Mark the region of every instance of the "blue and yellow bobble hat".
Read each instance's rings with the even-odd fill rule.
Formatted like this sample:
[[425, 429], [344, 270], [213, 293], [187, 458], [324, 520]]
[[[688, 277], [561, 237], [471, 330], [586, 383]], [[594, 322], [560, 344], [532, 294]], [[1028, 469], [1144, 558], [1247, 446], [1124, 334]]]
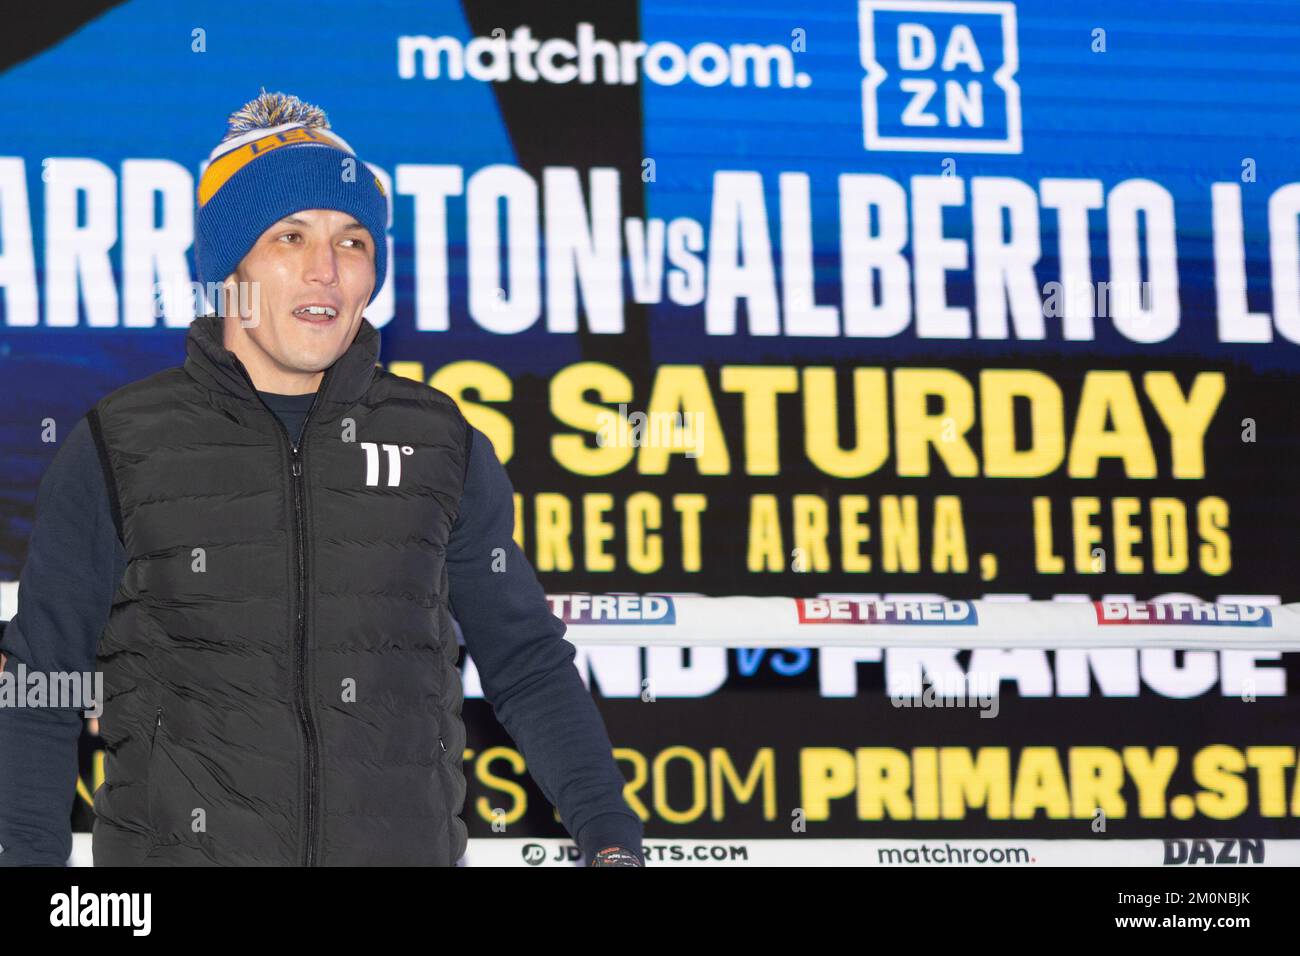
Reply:
[[267, 93], [263, 87], [261, 94], [230, 116], [224, 140], [210, 153], [209, 163], [200, 180], [197, 198], [196, 262], [200, 283], [221, 283], [231, 274], [265, 230], [282, 218], [305, 209], [332, 209], [349, 213], [369, 231], [375, 250], [376, 281], [368, 305], [381, 289], [386, 275], [388, 207], [384, 188], [347, 143], [331, 128], [323, 110], [284, 93]]

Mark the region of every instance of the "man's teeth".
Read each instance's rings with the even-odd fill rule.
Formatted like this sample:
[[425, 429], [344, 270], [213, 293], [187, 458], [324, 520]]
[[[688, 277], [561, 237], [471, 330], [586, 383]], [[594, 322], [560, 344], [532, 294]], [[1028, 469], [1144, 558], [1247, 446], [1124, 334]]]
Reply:
[[336, 317], [337, 313], [333, 308], [322, 306], [311, 306], [300, 308], [295, 310], [295, 314], [327, 315], [331, 317]]

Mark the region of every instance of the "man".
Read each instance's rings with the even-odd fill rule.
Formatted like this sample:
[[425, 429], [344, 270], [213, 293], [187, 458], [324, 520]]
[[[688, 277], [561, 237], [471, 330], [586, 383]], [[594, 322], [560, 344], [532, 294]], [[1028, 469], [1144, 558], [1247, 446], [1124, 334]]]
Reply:
[[[34, 531], [20, 583], [20, 611], [0, 638], [4, 671], [103, 671], [105, 780], [94, 796], [95, 865], [452, 865], [465, 851], [462, 699], [453, 611], [494, 710], [591, 865], [641, 865], [641, 824], [622, 798], [623, 781], [600, 717], [573, 664], [574, 651], [525, 557], [513, 542], [513, 490], [485, 434], [470, 426], [448, 395], [377, 367], [378, 331], [361, 314], [384, 282], [387, 200], [380, 185], [315, 107], [266, 91], [233, 116], [199, 183], [196, 244], [200, 281], [223, 282], [223, 311], [192, 323], [185, 363], [108, 394], [72, 429], [41, 483]], [[80, 716], [76, 710], [0, 708], [0, 865], [62, 865], [68, 857]]]

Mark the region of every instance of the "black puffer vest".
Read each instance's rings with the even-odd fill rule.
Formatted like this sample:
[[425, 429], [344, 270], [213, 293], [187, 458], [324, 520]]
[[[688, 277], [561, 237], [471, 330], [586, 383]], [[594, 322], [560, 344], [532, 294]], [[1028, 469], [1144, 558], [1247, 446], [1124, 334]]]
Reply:
[[129, 562], [98, 649], [105, 697], [101, 727], [107, 775], [95, 794], [93, 850], [95, 865], [451, 865], [465, 852], [462, 687], [456, 667], [457, 643], [449, 615], [445, 556], [466, 476], [468, 425], [450, 396], [377, 367], [379, 332], [364, 319], [350, 348], [325, 373], [296, 451], [279, 419], [259, 398], [244, 366], [222, 343], [222, 318], [207, 315], [190, 326], [185, 364], [124, 387], [103, 398], [89, 414]]

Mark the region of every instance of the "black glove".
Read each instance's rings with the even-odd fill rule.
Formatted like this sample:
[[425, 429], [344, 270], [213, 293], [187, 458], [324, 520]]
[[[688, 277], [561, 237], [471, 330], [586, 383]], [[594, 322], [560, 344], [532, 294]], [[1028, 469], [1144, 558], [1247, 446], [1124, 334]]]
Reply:
[[621, 846], [610, 846], [597, 852], [588, 865], [592, 867], [617, 866], [623, 866], [644, 867], [643, 859], [632, 851]]

